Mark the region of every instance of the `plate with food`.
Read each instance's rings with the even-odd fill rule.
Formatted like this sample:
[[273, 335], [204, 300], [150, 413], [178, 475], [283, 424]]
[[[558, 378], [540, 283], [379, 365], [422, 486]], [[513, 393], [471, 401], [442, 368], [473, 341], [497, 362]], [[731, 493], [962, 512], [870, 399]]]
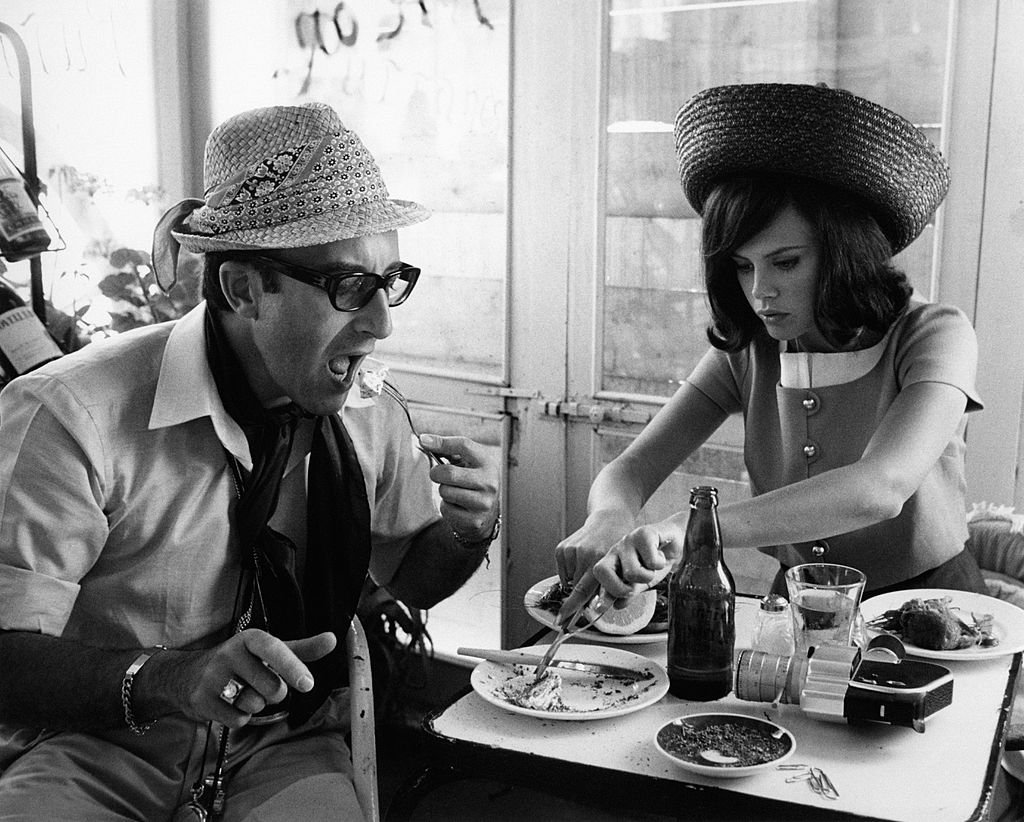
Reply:
[[[563, 658], [585, 663], [615, 666], [626, 670], [613, 676], [551, 665], [538, 682], [534, 681], [535, 665], [515, 662], [481, 661], [471, 672], [471, 686], [485, 701], [511, 712], [545, 719], [568, 720], [590, 720], [610, 718], [634, 712], [655, 703], [667, 693], [669, 685], [667, 673], [661, 665], [640, 655], [618, 648], [588, 645], [562, 646], [555, 659]], [[536, 656], [542, 655], [548, 646], [544, 645], [520, 650]]]
[[921, 658], [944, 660], [973, 660], [993, 658], [1024, 650], [1024, 610], [1009, 602], [977, 593], [940, 589], [912, 589], [886, 593], [868, 598], [861, 605], [861, 613], [868, 631], [894, 634], [903, 642], [908, 654]]
[[717, 778], [733, 778], [749, 776], [774, 768], [791, 756], [796, 749], [796, 742], [791, 732], [771, 721], [743, 714], [718, 712], [692, 714], [674, 719], [660, 726], [654, 737], [654, 745], [663, 756], [685, 770]]
[[[609, 644], [640, 644], [667, 641], [667, 579], [654, 589], [633, 596], [625, 608], [611, 608], [589, 628], [576, 633], [573, 637]], [[542, 580], [530, 588], [524, 596], [524, 605], [531, 617], [546, 627], [556, 628], [556, 619], [560, 606], [572, 589], [562, 583], [557, 575]]]

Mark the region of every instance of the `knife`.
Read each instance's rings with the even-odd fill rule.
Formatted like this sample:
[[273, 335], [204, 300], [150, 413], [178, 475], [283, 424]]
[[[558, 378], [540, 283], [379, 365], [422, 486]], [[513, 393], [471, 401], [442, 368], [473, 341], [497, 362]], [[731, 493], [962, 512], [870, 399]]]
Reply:
[[[557, 658], [548, 663], [550, 667], [558, 667], [598, 675], [632, 679], [644, 679], [649, 675], [648, 671], [607, 664]], [[528, 667], [537, 665], [542, 660], [541, 656], [522, 653], [515, 651], [469, 648], [457, 648], [458, 654], [503, 664], [520, 664]]]

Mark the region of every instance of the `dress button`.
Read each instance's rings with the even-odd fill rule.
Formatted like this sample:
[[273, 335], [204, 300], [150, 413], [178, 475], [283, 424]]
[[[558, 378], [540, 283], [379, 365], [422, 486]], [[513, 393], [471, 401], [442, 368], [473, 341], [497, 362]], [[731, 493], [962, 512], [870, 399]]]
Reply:
[[817, 454], [817, 447], [813, 444], [808, 444], [803, 447], [803, 452], [808, 459], [814, 458]]
[[802, 401], [803, 408], [809, 412], [816, 410], [818, 403], [816, 399], [812, 396], [809, 396]]

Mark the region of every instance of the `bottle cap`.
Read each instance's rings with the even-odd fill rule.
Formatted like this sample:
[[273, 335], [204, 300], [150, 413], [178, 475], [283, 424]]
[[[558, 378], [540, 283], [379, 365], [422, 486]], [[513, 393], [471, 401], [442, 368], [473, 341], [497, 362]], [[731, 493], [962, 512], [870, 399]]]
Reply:
[[787, 599], [782, 595], [775, 593], [767, 594], [761, 601], [760, 606], [761, 611], [774, 612], [780, 612], [785, 611], [789, 603]]

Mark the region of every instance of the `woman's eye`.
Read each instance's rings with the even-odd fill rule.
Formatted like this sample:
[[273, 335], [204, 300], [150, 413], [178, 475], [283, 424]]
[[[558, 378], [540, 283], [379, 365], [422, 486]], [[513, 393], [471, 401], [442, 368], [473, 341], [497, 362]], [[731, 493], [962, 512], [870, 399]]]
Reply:
[[747, 274], [753, 272], [753, 267], [750, 263], [744, 262], [734, 262], [737, 274]]
[[799, 260], [798, 256], [793, 258], [777, 259], [774, 264], [778, 268], [784, 270], [790, 270], [798, 266]]

